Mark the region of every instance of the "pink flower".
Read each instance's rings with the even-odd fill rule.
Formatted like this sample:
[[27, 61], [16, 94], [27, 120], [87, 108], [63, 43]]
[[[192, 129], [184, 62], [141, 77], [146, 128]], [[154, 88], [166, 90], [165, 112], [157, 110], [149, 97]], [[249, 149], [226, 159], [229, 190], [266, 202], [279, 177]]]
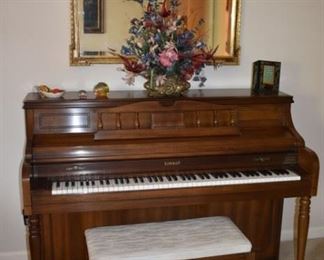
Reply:
[[165, 67], [171, 67], [173, 63], [174, 62], [178, 60], [179, 58], [178, 54], [174, 48], [169, 48], [165, 50], [160, 54], [159, 55], [159, 60], [161, 64]]

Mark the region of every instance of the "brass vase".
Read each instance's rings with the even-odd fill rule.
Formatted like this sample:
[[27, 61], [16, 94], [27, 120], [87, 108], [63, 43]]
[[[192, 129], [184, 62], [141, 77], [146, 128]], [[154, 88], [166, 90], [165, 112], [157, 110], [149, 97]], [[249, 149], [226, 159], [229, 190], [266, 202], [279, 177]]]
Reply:
[[148, 95], [152, 97], [165, 97], [180, 96], [186, 91], [190, 88], [190, 83], [178, 77], [172, 76], [174, 77], [167, 77], [164, 83], [159, 85], [156, 84], [156, 79], [150, 80], [144, 83], [144, 87], [147, 91]]

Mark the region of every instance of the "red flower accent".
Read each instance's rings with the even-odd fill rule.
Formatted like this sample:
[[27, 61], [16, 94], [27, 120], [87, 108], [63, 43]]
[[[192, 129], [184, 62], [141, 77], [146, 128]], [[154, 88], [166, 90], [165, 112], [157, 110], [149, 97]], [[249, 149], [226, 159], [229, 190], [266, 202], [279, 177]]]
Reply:
[[148, 2], [147, 9], [147, 13], [151, 13], [153, 10], [152, 5], [149, 3]]
[[146, 70], [146, 66], [144, 64], [140, 63], [137, 61], [133, 59], [125, 57], [121, 55], [117, 55], [123, 60], [124, 65], [126, 70], [132, 72], [136, 74], [138, 74]]
[[185, 68], [185, 69], [181, 71], [181, 77], [185, 80], [190, 80], [192, 77], [194, 73], [194, 68], [192, 67], [189, 67]]
[[206, 51], [205, 50], [201, 50], [201, 52], [193, 55], [191, 59], [193, 65], [195, 69], [199, 69], [202, 65], [210, 62], [215, 66], [217, 63], [215, 54], [218, 48], [218, 45], [216, 48]]
[[204, 49], [203, 51], [205, 55], [206, 62], [210, 62], [210, 60], [215, 67], [216, 63], [216, 58], [215, 54], [217, 51], [219, 46], [217, 46], [213, 49], [211, 49], [206, 52]]
[[160, 15], [165, 18], [166, 17], [168, 17], [171, 13], [171, 11], [166, 8], [166, 4], [167, 0], [164, 0], [162, 6], [161, 10]]
[[147, 29], [148, 28], [154, 27], [154, 23], [150, 20], [146, 20], [145, 22], [144, 20], [144, 25]]

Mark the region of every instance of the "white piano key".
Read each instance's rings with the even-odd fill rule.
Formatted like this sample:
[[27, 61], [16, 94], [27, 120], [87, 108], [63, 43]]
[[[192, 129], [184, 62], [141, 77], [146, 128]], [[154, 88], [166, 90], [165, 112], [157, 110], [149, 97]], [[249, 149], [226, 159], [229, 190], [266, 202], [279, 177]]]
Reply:
[[54, 181], [52, 184], [52, 188], [51, 193], [53, 195], [57, 195], [57, 187], [56, 189], [57, 182]]
[[62, 195], [65, 194], [64, 189], [65, 182], [61, 182], [63, 181], [59, 182], [58, 194]]
[[113, 192], [134, 191], [147, 190], [168, 189], [179, 188], [202, 187], [229, 185], [234, 185], [258, 183], [265, 183], [291, 181], [298, 181], [302, 178], [291, 170], [287, 170], [288, 174], [278, 174], [268, 169], [269, 174], [264, 174], [260, 171], [251, 172], [249, 173], [242, 171], [217, 173], [209, 172], [202, 174], [183, 174], [177, 175], [176, 181], [173, 176], [162, 176], [159, 178], [148, 176], [140, 178], [122, 178], [105, 180], [85, 181], [75, 181], [74, 188], [71, 181], [66, 182], [62, 181], [53, 181], [52, 186], [52, 195], [79, 194], [106, 192]]
[[73, 192], [72, 181], [69, 181], [68, 184], [67, 190], [67, 194], [72, 194]]

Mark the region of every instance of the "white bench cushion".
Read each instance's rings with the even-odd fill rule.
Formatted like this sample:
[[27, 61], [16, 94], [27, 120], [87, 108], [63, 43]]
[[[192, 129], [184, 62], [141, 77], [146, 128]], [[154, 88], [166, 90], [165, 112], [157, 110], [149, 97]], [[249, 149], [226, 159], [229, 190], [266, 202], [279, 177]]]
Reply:
[[102, 227], [90, 229], [85, 231], [88, 250], [90, 260], [124, 259], [141, 260], [165, 260], [188, 259], [242, 253], [251, 252], [251, 243], [228, 217], [209, 217], [203, 218], [151, 223]]

